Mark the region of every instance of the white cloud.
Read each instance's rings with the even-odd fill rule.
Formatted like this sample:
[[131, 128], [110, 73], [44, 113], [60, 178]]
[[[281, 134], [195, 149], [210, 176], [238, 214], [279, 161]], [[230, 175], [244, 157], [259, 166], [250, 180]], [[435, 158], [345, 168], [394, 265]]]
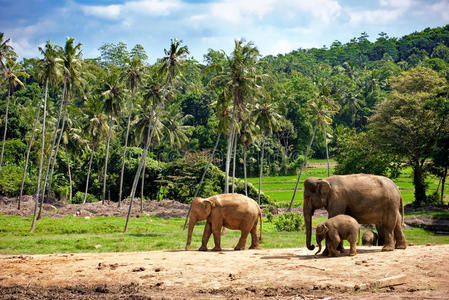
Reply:
[[355, 25], [366, 24], [381, 25], [388, 24], [394, 22], [404, 16], [410, 10], [414, 8], [417, 3], [412, 0], [379, 0], [380, 9], [364, 10], [353, 10], [349, 9], [347, 10], [350, 20], [350, 24]]
[[445, 21], [449, 21], [449, 5], [448, 1], [440, 1], [430, 6], [430, 10], [433, 15], [435, 15], [435, 14]]
[[96, 6], [91, 5], [93, 6], [81, 6], [81, 9], [85, 15], [90, 16], [95, 16], [103, 18], [109, 18], [114, 19], [118, 17], [123, 7], [122, 5], [117, 5], [99, 6], [94, 5]]
[[296, 7], [299, 11], [304, 12], [311, 15], [315, 20], [326, 25], [328, 24], [341, 14], [342, 8], [337, 0], [330, 0], [300, 1], [296, 1], [288, 1], [290, 5], [294, 8]]

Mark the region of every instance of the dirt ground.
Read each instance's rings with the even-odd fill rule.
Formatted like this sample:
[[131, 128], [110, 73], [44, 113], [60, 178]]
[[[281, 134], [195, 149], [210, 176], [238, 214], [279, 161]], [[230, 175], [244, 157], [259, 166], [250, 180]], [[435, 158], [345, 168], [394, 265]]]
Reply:
[[[410, 246], [405, 250], [382, 252], [380, 247], [358, 247], [358, 255], [350, 258], [347, 253], [339, 258], [316, 257], [305, 248], [285, 249], [270, 249], [235, 251], [227, 249], [221, 252], [179, 251], [157, 251], [133, 253], [101, 253], [34, 255], [0, 255], [0, 299], [236, 299], [437, 299], [447, 299], [449, 292], [449, 245], [430, 245], [426, 246]], [[128, 208], [128, 201], [118, 209], [116, 203], [73, 205], [62, 204], [48, 199], [42, 215], [50, 217], [75, 216], [125, 216]], [[174, 201], [145, 201], [143, 214], [160, 216], [165, 218], [185, 216], [188, 206]], [[28, 195], [22, 204], [22, 209], [17, 211], [17, 199], [0, 198], [0, 214], [30, 216], [34, 207], [33, 199]], [[133, 207], [133, 216], [140, 215], [140, 204], [138, 200]], [[326, 211], [317, 213], [324, 216]]]
[[379, 247], [358, 247], [358, 254], [352, 258], [346, 254], [338, 258], [316, 257], [305, 248], [287, 249], [270, 249], [235, 251], [227, 249], [221, 252], [179, 251], [157, 251], [133, 253], [107, 253], [0, 256], [0, 299], [192, 299], [259, 299], [263, 298], [292, 299], [446, 299], [449, 292], [449, 245], [428, 246], [411, 246], [404, 250], [396, 250], [392, 252], [381, 252]]

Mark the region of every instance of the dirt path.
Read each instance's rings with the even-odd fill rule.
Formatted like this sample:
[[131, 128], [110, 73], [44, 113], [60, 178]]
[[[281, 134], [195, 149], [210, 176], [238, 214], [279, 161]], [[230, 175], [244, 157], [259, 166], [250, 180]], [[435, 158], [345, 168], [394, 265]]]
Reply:
[[[267, 298], [290, 299], [317, 299], [321, 298], [334, 299], [400, 299], [446, 299], [449, 292], [449, 245], [435, 245], [433, 246], [412, 246], [405, 250], [398, 250], [391, 252], [380, 252], [380, 247], [359, 247], [357, 256], [351, 257], [345, 255], [338, 258], [314, 257], [312, 252], [304, 248], [290, 249], [271, 249], [236, 251], [227, 250], [219, 252], [177, 251], [160, 251], [128, 253], [54, 254], [55, 255], [12, 256], [0, 255], [0, 299], [105, 299], [132, 298], [136, 299], [163, 298], [185, 299], [236, 298], [242, 299]], [[376, 288], [376, 281], [387, 278], [386, 287], [378, 281]], [[363, 287], [361, 291], [354, 291], [355, 286]]]

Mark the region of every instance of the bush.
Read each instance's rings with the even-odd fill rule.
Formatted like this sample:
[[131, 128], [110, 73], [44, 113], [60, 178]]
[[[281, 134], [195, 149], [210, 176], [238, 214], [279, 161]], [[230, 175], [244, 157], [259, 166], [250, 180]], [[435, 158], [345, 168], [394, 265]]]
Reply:
[[[72, 200], [70, 204], [82, 204], [84, 199], [84, 193], [80, 191], [78, 191], [72, 198]], [[93, 195], [88, 193], [87, 193], [86, 203], [91, 203], [100, 201]]]
[[284, 213], [274, 218], [274, 224], [277, 230], [280, 231], [286, 231], [290, 232], [297, 231], [304, 229], [304, 220], [302, 214], [296, 213]]
[[[13, 165], [6, 165], [2, 167], [0, 174], [0, 193], [5, 195], [14, 197], [19, 195], [20, 191], [20, 187], [23, 173], [23, 169], [17, 166]], [[24, 188], [25, 192], [29, 192], [31, 183], [27, 178]]]

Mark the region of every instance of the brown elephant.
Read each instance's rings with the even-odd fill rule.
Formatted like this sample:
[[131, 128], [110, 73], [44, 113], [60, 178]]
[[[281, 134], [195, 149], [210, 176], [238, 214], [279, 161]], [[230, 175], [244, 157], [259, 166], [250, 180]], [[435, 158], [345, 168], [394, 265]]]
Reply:
[[207, 244], [211, 234], [213, 234], [215, 246], [212, 251], [221, 251], [221, 237], [220, 232], [222, 227], [235, 230], [241, 230], [241, 235], [240, 239], [234, 250], [245, 250], [246, 241], [248, 234], [251, 233], [251, 244], [250, 249], [257, 249], [259, 246], [259, 240], [257, 237], [257, 226], [259, 218], [260, 220], [260, 241], [262, 238], [262, 215], [261, 210], [256, 201], [244, 195], [233, 193], [229, 194], [222, 194], [213, 196], [209, 198], [202, 198], [198, 197], [193, 199], [191, 213], [189, 221], [188, 236], [185, 250], [189, 248], [194, 227], [197, 222], [203, 220], [207, 220], [204, 230], [202, 240], [202, 244], [199, 251], [207, 251]]
[[[326, 247], [330, 256], [340, 256], [340, 253], [337, 248], [343, 240], [347, 240], [350, 244], [350, 250], [349, 255], [352, 256], [356, 255], [356, 245], [360, 230], [360, 226], [356, 220], [352, 217], [347, 215], [337, 215], [318, 225], [316, 229], [316, 241], [319, 248], [315, 255], [321, 252], [321, 241], [325, 238]], [[327, 255], [324, 252], [323, 255]]]
[[378, 237], [377, 233], [376, 233], [371, 230], [366, 230], [362, 236], [362, 245], [367, 246], [376, 246], [378, 241]]
[[[328, 217], [331, 218], [340, 214], [345, 214], [353, 217], [361, 224], [378, 224], [382, 225], [385, 243], [381, 251], [391, 251], [395, 248], [400, 249], [406, 249], [406, 240], [402, 230], [403, 213], [404, 209], [401, 195], [398, 188], [391, 180], [386, 177], [366, 174], [354, 174], [350, 175], [338, 175], [325, 178], [310, 177], [304, 181], [304, 204], [303, 211], [306, 228], [306, 245], [309, 250], [313, 250], [315, 245], [311, 245], [311, 232], [312, 228], [311, 223], [313, 214], [315, 210], [324, 207], [328, 212]], [[402, 219], [400, 211], [402, 209]]]

